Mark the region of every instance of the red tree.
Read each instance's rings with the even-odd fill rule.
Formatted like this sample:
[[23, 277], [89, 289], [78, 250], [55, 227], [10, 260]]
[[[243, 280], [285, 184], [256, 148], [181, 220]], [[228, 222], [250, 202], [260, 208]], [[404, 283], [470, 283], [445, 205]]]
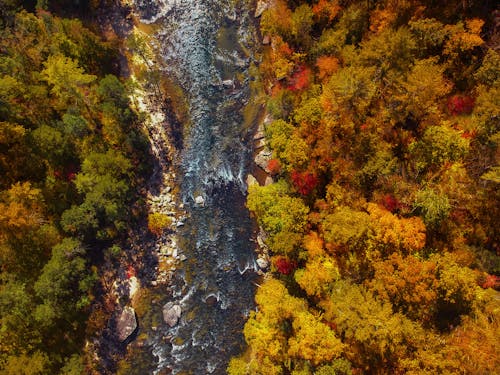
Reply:
[[468, 96], [462, 95], [457, 94], [448, 99], [448, 109], [450, 113], [454, 116], [464, 114], [470, 114], [474, 107], [474, 99]]
[[389, 211], [393, 213], [401, 208], [401, 205], [399, 201], [391, 194], [386, 194], [382, 199], [382, 205]]
[[288, 88], [292, 91], [300, 91], [308, 87], [310, 83], [311, 79], [311, 70], [304, 66], [299, 66], [295, 71], [291, 77], [290, 77], [288, 82], [289, 84]]
[[273, 175], [279, 174], [281, 170], [281, 165], [278, 159], [272, 159], [268, 161], [267, 168], [270, 174]]
[[308, 172], [303, 172], [293, 171], [291, 176], [293, 184], [296, 189], [299, 193], [303, 195], [307, 195], [311, 193], [318, 184], [318, 180], [317, 176], [312, 173]]
[[297, 263], [294, 261], [286, 257], [278, 257], [275, 262], [276, 267], [278, 272], [282, 274], [287, 275], [291, 274], [297, 267]]

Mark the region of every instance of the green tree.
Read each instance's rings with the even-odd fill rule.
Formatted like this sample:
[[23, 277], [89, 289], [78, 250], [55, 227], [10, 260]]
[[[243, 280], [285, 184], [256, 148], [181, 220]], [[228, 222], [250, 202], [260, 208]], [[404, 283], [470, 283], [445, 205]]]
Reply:
[[48, 57], [44, 65], [45, 69], [41, 71], [42, 77], [48, 84], [52, 86], [51, 92], [64, 104], [78, 104], [83, 102], [85, 97], [84, 88], [97, 79], [96, 76], [87, 74], [84, 72], [83, 68], [79, 67], [78, 62], [61, 54], [56, 54]]
[[421, 215], [426, 225], [430, 227], [435, 227], [448, 217], [451, 207], [447, 196], [439, 193], [430, 188], [426, 188], [417, 192], [413, 206], [417, 213]]
[[131, 166], [130, 161], [118, 152], [111, 150], [104, 153], [92, 153], [83, 161], [82, 170], [75, 179], [75, 184], [78, 190], [85, 197], [81, 206], [74, 206], [62, 215], [61, 222], [63, 229], [73, 234], [78, 234], [84, 237], [92, 236], [96, 228], [102, 228], [97, 232], [98, 237], [103, 239], [113, 237], [123, 228], [126, 217], [127, 209], [125, 204], [129, 185], [127, 181], [131, 176]]
[[[40, 276], [34, 285], [34, 289], [38, 297], [40, 297], [46, 307], [41, 307], [38, 311], [37, 317], [39, 321], [57, 319], [66, 319], [77, 316], [78, 311], [88, 305], [90, 301], [90, 290], [95, 280], [95, 275], [89, 270], [85, 256], [85, 251], [82, 245], [78, 240], [67, 238], [52, 249], [52, 256], [46, 265], [43, 268]], [[44, 315], [40, 314], [43, 312], [47, 313]]]
[[300, 235], [304, 232], [307, 221], [308, 208], [300, 198], [296, 198], [289, 195], [289, 186], [282, 180], [277, 183], [262, 187], [254, 185], [249, 187], [249, 192], [247, 200], [247, 205], [249, 209], [257, 215], [259, 223], [269, 235], [269, 244], [273, 250], [279, 253], [290, 253], [298, 244], [301, 239]]

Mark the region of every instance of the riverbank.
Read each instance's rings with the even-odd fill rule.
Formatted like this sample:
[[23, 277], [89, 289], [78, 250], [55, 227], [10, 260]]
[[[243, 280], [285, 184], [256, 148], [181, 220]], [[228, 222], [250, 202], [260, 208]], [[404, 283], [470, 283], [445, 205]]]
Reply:
[[[145, 187], [143, 196], [150, 214], [160, 214], [168, 218], [169, 228], [159, 236], [154, 236], [143, 227], [131, 233], [129, 250], [132, 267], [120, 264], [122, 279], [113, 286], [118, 305], [107, 327], [115, 327], [122, 317], [124, 321], [138, 319], [138, 327], [125, 328], [133, 334], [120, 342], [108, 367], [113, 372], [125, 373], [175, 371], [186, 368], [222, 374], [230, 357], [240, 352], [242, 326], [253, 304], [253, 270], [258, 270], [253, 253], [254, 245], [250, 240], [254, 226], [245, 207], [245, 176], [250, 167], [253, 131], [262, 105], [253, 101], [248, 70], [253, 61], [254, 34], [251, 18], [243, 3], [239, 9], [222, 1], [209, 7], [198, 5], [194, 8], [181, 6], [171, 13], [168, 9], [156, 10], [160, 16], [156, 17], [151, 9], [141, 9], [141, 16], [148, 23], [147, 30], [154, 34], [152, 41], [138, 22], [127, 45], [136, 53], [129, 59], [131, 76], [146, 78], [149, 84], [139, 85], [132, 98], [138, 109], [149, 114], [145, 122], [156, 164], [151, 182]], [[171, 17], [167, 23], [162, 23], [163, 11]], [[209, 32], [197, 35], [198, 28], [208, 28]], [[164, 88], [169, 88], [174, 95], [168, 99]], [[172, 113], [177, 121], [180, 127], [171, 125]], [[170, 76], [168, 82], [157, 84], [166, 75]], [[199, 70], [198, 64], [208, 64], [205, 70]], [[213, 53], [212, 58], [205, 60], [207, 51]], [[188, 52], [182, 43], [193, 45]], [[186, 35], [182, 28], [194, 28]], [[176, 38], [186, 38], [181, 44]], [[163, 94], [158, 102], [157, 92]], [[219, 29], [212, 29], [214, 21]], [[179, 104], [171, 107], [166, 102]]]

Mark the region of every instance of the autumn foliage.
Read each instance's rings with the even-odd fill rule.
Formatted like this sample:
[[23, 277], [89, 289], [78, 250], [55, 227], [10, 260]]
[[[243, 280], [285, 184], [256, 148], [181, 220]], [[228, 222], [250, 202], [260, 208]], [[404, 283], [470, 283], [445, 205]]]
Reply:
[[[230, 362], [230, 375], [295, 374], [440, 374], [449, 373], [488, 374], [500, 367], [498, 344], [499, 315], [498, 220], [500, 216], [498, 111], [500, 92], [500, 56], [493, 47], [491, 6], [478, 7], [474, 2], [453, 1], [281, 1], [263, 16], [261, 24], [273, 42], [266, 53], [260, 69], [267, 84], [268, 109], [274, 120], [266, 127], [268, 143], [281, 168], [276, 184], [250, 190], [247, 205], [269, 236], [266, 242], [275, 265], [256, 295], [257, 312], [250, 317], [244, 329], [248, 350]], [[289, 14], [288, 22], [278, 18]]]
[[456, 116], [456, 115], [469, 114], [473, 111], [474, 105], [474, 99], [469, 96], [461, 95], [455, 95], [449, 98], [447, 105], [450, 114]]
[[304, 172], [292, 171], [291, 178], [293, 185], [301, 195], [307, 195], [311, 193], [317, 185], [319, 181], [316, 175], [312, 173], [308, 172]]
[[275, 260], [275, 265], [278, 272], [284, 275], [288, 275], [292, 273], [297, 267], [297, 263], [294, 261], [289, 259], [289, 258], [280, 256], [276, 259]]

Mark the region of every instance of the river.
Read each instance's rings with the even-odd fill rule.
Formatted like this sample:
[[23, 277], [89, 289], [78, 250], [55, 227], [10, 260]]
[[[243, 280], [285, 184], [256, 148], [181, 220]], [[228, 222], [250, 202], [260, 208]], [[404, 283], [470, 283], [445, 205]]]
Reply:
[[165, 74], [181, 87], [187, 99], [190, 118], [184, 126], [183, 148], [179, 153], [177, 172], [181, 199], [188, 218], [177, 234], [179, 250], [187, 258], [175, 272], [172, 285], [158, 287], [154, 294], [160, 295], [160, 301], [151, 308], [157, 316], [161, 314], [161, 306], [167, 302], [178, 303], [182, 309], [181, 320], [171, 329], [162, 320], [154, 330], [142, 323], [139, 334], [148, 336], [136, 360], [142, 364], [136, 368], [137, 373], [210, 374], [224, 374], [230, 357], [241, 352], [244, 345], [242, 331], [244, 323], [254, 305], [254, 244], [250, 241], [254, 225], [245, 206], [245, 177], [250, 167], [252, 155], [252, 121], [244, 120], [243, 111], [250, 98], [250, 82], [249, 67], [254, 36], [251, 14], [244, 1], [224, 0], [163, 0], [159, 1], [137, 1], [136, 5], [143, 22], [154, 23], [157, 27], [154, 37]]

